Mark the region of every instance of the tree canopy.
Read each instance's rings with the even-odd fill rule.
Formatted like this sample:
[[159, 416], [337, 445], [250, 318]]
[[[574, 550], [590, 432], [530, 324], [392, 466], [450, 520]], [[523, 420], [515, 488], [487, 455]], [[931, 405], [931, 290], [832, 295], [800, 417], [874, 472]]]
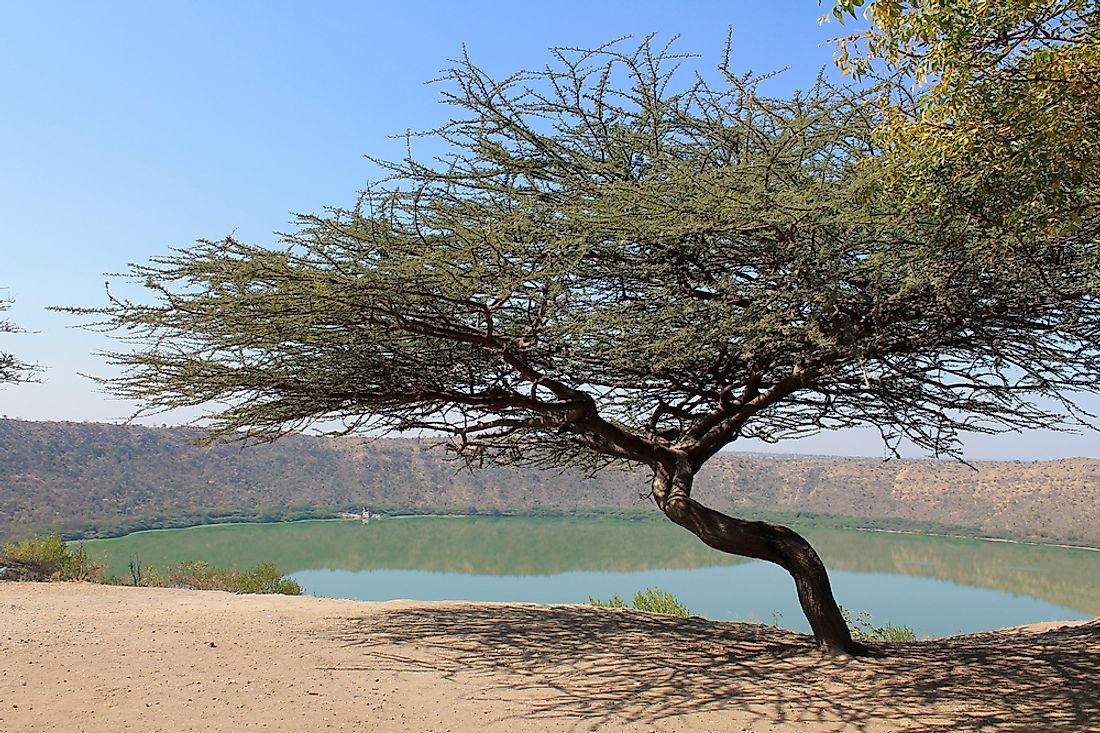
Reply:
[[839, 0], [832, 9], [837, 18], [855, 16], [861, 6], [870, 24], [868, 30], [838, 39], [837, 60], [843, 70], [885, 82], [881, 143], [896, 151], [911, 192], [930, 206], [949, 206], [1017, 230], [1022, 235], [1096, 237], [1097, 182], [1100, 178], [1100, 6], [1091, 0], [967, 0], [945, 3], [934, 0]]
[[496, 80], [462, 57], [444, 77], [444, 101], [457, 110], [453, 122], [426, 134], [446, 149], [438, 160], [387, 163], [391, 177], [368, 188], [355, 207], [302, 216], [275, 250], [227, 238], [180, 250], [131, 270], [155, 297], [147, 300], [114, 299], [104, 312], [107, 326], [125, 333], [136, 347], [111, 355], [124, 370], [109, 386], [151, 410], [200, 405], [211, 407], [211, 435], [268, 439], [312, 424], [347, 432], [426, 430], [451, 435], [453, 448], [471, 464], [581, 465], [592, 471], [621, 460], [651, 467], [653, 499], [667, 515], [719, 549], [775, 561], [790, 570], [819, 643], [829, 650], [854, 650], [819, 559], [806, 542], [785, 528], [727, 518], [690, 498], [693, 477], [716, 452], [745, 436], [773, 440], [854, 425], [876, 426], [892, 450], [903, 438], [936, 454], [958, 454], [961, 434], [1059, 426], [1084, 418], [1072, 400], [1100, 382], [1100, 256], [1094, 239], [972, 214], [955, 205], [928, 209], [891, 186], [905, 158], [884, 154], [876, 132], [884, 121], [874, 95], [819, 83], [787, 99], [768, 98], [759, 79], [735, 74], [726, 60], [714, 75], [683, 72], [690, 59], [648, 40], [631, 49], [620, 41], [591, 51], [557, 50], [547, 68]]
[[615, 45], [591, 52], [556, 52], [556, 66], [494, 82], [466, 59], [450, 71], [445, 99], [464, 115], [432, 134], [451, 146], [447, 157], [434, 166], [410, 159], [390, 166], [394, 176], [363, 195], [357, 207], [307, 216], [277, 251], [233, 240], [209, 241], [133, 269], [160, 300], [150, 305], [115, 300], [110, 325], [130, 331], [144, 348], [113, 355], [128, 371], [113, 387], [155, 409], [225, 401], [213, 420], [215, 432], [269, 437], [319, 419], [345, 419], [349, 429], [438, 430], [459, 435], [463, 452], [496, 460], [560, 461], [563, 456], [643, 459], [653, 447], [690, 446], [700, 461], [742, 435], [774, 440], [824, 429], [868, 423], [937, 453], [957, 451], [959, 433], [1059, 424], [1059, 415], [1029, 402], [1038, 395], [1063, 403], [1074, 392], [1092, 389], [1097, 380], [1097, 249], [1092, 241], [1034, 234], [1023, 259], [999, 256], [1022, 246], [1012, 231], [966, 217], [930, 216], [888, 196], [879, 184], [890, 168], [875, 153], [875, 117], [862, 96], [824, 84], [784, 101], [763, 97], [754, 80], [736, 76], [724, 65], [721, 87], [697, 79], [675, 92], [672, 64], [683, 59], [645, 44], [629, 52]]

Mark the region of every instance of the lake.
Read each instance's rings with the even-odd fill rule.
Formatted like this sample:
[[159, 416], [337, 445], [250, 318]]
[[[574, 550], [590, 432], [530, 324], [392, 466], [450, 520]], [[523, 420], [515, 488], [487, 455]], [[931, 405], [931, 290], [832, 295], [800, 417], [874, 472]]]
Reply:
[[[638, 591], [653, 586], [675, 594], [693, 613], [710, 619], [760, 621], [808, 632], [789, 576], [775, 565], [728, 556], [705, 546], [688, 532], [657, 516], [654, 520], [496, 517], [386, 517], [363, 524], [357, 521], [309, 521], [273, 524], [237, 524], [142, 532], [120, 538], [86, 541], [88, 553], [105, 561], [109, 573], [129, 578], [129, 562], [160, 568], [188, 559], [244, 569], [271, 560], [312, 595], [369, 600], [396, 599], [581, 603], [618, 594], [629, 602]], [[855, 613], [868, 611], [876, 624], [910, 625], [919, 637], [954, 635], [1041, 621], [1082, 619], [1100, 615], [1100, 551], [947, 537], [797, 526], [813, 542], [829, 568], [838, 602]]]

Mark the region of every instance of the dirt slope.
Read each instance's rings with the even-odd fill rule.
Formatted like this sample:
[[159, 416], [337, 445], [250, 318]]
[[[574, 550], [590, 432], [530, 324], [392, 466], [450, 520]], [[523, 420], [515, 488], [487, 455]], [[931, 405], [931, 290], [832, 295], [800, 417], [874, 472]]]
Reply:
[[241, 596], [212, 592], [9, 582], [0, 586], [0, 730], [13, 732], [122, 731], [478, 731], [752, 731], [756, 732], [893, 731], [1100, 731], [1100, 621], [1056, 628], [1035, 627], [893, 647], [882, 660], [822, 660], [807, 637], [766, 627], [565, 606], [389, 602], [379, 604], [305, 597]]

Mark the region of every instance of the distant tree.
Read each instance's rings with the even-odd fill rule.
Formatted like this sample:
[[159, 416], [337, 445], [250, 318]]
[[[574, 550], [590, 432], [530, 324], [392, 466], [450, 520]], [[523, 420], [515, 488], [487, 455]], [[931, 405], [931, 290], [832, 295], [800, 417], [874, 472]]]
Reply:
[[[30, 380], [36, 367], [18, 359], [14, 355], [0, 351], [0, 385], [9, 383], [26, 381]], [[5, 319], [0, 319], [0, 333], [14, 333], [20, 330], [16, 325]], [[10, 301], [0, 299], [0, 314], [10, 309]]]
[[789, 570], [818, 644], [825, 653], [866, 652], [849, 634], [821, 560], [807, 541], [787, 527], [725, 516], [692, 498], [693, 478], [716, 453], [743, 437], [773, 441], [862, 424], [877, 427], [891, 451], [903, 438], [938, 455], [958, 455], [961, 434], [1073, 425], [1073, 396], [1100, 383], [1097, 249], [1092, 241], [1045, 239], [1022, 260], [990, 256], [1013, 234], [971, 217], [934, 215], [907, 206], [880, 185], [895, 164], [874, 147], [877, 116], [867, 98], [822, 83], [789, 99], [767, 99], [755, 81], [721, 66], [718, 82], [674, 73], [685, 58], [646, 42], [631, 51], [616, 43], [591, 51], [556, 51], [550, 67], [496, 81], [464, 57], [446, 75], [445, 101], [460, 110], [455, 120], [429, 135], [447, 151], [432, 164], [410, 159], [388, 165], [392, 176], [363, 194], [357, 206], [306, 217], [275, 251], [235, 240], [205, 241], [131, 270], [152, 293], [145, 301], [114, 300], [98, 313], [135, 345], [111, 356], [124, 373], [106, 382], [118, 395], [141, 401], [146, 412], [205, 404], [210, 437], [268, 440], [311, 425], [346, 432], [430, 430], [452, 436], [451, 448], [471, 465], [579, 466], [593, 473], [617, 463], [641, 464], [652, 471], [651, 498], [668, 517], [720, 551], [772, 561]]

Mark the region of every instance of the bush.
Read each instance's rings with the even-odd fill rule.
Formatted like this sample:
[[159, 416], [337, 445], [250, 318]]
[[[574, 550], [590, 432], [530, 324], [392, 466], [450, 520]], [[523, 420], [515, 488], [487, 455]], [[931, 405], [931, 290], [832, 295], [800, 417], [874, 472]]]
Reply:
[[689, 610], [672, 594], [659, 589], [652, 588], [640, 591], [635, 595], [633, 607], [638, 610], [677, 616], [685, 618], [691, 615]]
[[[652, 587], [636, 593], [633, 603], [633, 608], [642, 611], [676, 616], [685, 618], [691, 615], [687, 607], [683, 604], [672, 594]], [[589, 604], [600, 608], [625, 608], [625, 603], [620, 596], [614, 595], [611, 599], [604, 601], [589, 596]]]
[[916, 640], [915, 633], [911, 627], [905, 626], [896, 626], [889, 624], [880, 627], [873, 624], [870, 613], [866, 611], [859, 612], [853, 622], [850, 610], [841, 607], [841, 612], [850, 629], [853, 639], [867, 641], [894, 642], [911, 642]]
[[104, 568], [90, 559], [82, 543], [77, 544], [74, 549], [64, 541], [59, 534], [36, 535], [30, 539], [5, 545], [2, 549], [2, 555], [34, 567], [45, 577], [54, 580], [77, 580], [99, 582], [102, 578]]
[[268, 594], [301, 595], [302, 591], [300, 584], [282, 575], [273, 563], [263, 563], [246, 572], [215, 567], [200, 561], [190, 561], [177, 564], [162, 573], [152, 569], [133, 569], [141, 567], [135, 564], [132, 568], [135, 584], [154, 587], [169, 587], [199, 590], [218, 590], [246, 594]]
[[274, 563], [268, 562], [259, 565], [241, 576], [242, 593], [301, 595], [302, 591], [300, 584], [292, 579], [284, 577], [278, 570]]
[[589, 604], [596, 607], [605, 608], [624, 608], [625, 604], [622, 598], [616, 594], [606, 601], [601, 600], [591, 596], [589, 596]]

